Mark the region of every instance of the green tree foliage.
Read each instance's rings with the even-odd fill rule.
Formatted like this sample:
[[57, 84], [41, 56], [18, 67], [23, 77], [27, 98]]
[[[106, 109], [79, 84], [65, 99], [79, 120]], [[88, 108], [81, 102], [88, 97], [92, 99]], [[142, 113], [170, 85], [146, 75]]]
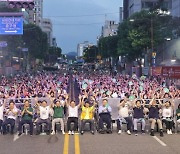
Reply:
[[53, 55], [57, 57], [61, 57], [62, 49], [58, 47], [49, 47], [48, 53], [49, 55]]
[[29, 50], [29, 55], [33, 58], [41, 59], [45, 58], [45, 57], [48, 53], [48, 49], [47, 34], [43, 32], [42, 31], [38, 26], [31, 24], [26, 24], [28, 25], [24, 25], [24, 30], [23, 41], [25, 42], [26, 46]]
[[46, 61], [54, 63], [55, 62], [56, 62], [58, 57], [61, 57], [62, 49], [58, 47], [49, 47], [47, 57], [46, 56]]
[[108, 37], [100, 38], [98, 45], [99, 50], [100, 54], [103, 58], [114, 57], [118, 56], [117, 55], [117, 50], [118, 36], [110, 36]]
[[136, 13], [128, 19], [121, 24], [120, 24], [118, 32], [119, 41], [118, 42], [118, 54], [121, 55], [125, 55], [127, 56], [129, 60], [133, 60], [138, 57], [141, 57], [144, 52], [148, 49], [154, 48], [154, 50], [162, 43], [164, 42], [165, 38], [171, 38], [173, 37], [173, 33], [172, 33], [175, 28], [176, 27], [172, 24], [174, 20], [171, 16], [163, 16], [159, 14], [156, 11], [152, 12], [146, 11], [142, 11], [137, 13]]
[[97, 59], [98, 53], [99, 55], [98, 48], [96, 46], [92, 46], [90, 47], [89, 47], [84, 50], [84, 54], [83, 59], [84, 57], [85, 62], [95, 62]]

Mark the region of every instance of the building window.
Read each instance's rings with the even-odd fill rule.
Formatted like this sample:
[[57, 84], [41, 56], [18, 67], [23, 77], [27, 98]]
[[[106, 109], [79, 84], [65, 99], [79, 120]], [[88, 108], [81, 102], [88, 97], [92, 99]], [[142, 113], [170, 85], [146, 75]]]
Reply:
[[146, 9], [149, 8], [153, 8], [156, 3], [154, 2], [142, 2], [142, 8]]

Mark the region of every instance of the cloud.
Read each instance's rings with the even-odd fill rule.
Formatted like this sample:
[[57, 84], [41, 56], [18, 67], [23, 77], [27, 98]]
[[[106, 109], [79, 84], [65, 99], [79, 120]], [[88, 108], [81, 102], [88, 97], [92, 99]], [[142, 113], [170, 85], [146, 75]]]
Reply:
[[[96, 43], [96, 39], [97, 35], [99, 35], [101, 31], [101, 27], [103, 24], [105, 19], [105, 15], [89, 16], [80, 16], [83, 15], [102, 14], [114, 12], [118, 12], [119, 8], [120, 5], [121, 7], [121, 0], [47, 0], [45, 1], [44, 2], [44, 16], [46, 17], [50, 17], [52, 20], [54, 25], [53, 28], [54, 31], [53, 34], [57, 39], [57, 43], [61, 48], [62, 46], [63, 52], [67, 52], [76, 51], [78, 42], [79, 43], [88, 40], [92, 42]], [[107, 15], [107, 19], [111, 19], [119, 21], [118, 20], [119, 18], [117, 13], [115, 14], [109, 14]], [[77, 17], [60, 17], [62, 16], [79, 16]], [[92, 24], [93, 23], [103, 23], [101, 24]], [[84, 24], [89, 24], [91, 25], [82, 25]], [[76, 25], [79, 24], [81, 25]]]

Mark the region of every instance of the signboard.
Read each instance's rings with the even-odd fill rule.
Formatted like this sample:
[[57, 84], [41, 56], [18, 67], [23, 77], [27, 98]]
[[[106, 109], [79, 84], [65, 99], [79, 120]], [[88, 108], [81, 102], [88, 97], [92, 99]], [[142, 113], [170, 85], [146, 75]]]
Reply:
[[28, 52], [28, 48], [22, 48], [23, 53], [24, 52]]
[[165, 77], [176, 78], [180, 78], [180, 66], [174, 66], [170, 67], [172, 66], [168, 66], [166, 67], [162, 67], [162, 76]]
[[149, 67], [143, 67], [142, 69], [142, 73], [147, 76], [149, 75]]
[[23, 18], [21, 17], [0, 17], [0, 35], [22, 35], [23, 33]]
[[7, 42], [5, 41], [0, 41], [0, 47], [7, 47]]
[[163, 67], [153, 67], [152, 70], [152, 76], [161, 76], [162, 68]]

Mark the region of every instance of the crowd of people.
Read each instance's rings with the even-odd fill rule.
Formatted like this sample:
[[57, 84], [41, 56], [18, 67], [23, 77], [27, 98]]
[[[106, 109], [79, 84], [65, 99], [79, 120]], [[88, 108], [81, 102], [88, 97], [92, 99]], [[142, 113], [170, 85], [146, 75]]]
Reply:
[[111, 132], [111, 115], [112, 109], [108, 102], [109, 98], [113, 99], [118, 98], [120, 99], [119, 105], [117, 105], [118, 109], [117, 124], [118, 135], [122, 133], [121, 127], [122, 123], [127, 124], [127, 132], [130, 136], [132, 129], [135, 133], [135, 135], [138, 135], [137, 126], [138, 122], [142, 124], [142, 133], [145, 134], [145, 128], [147, 121], [147, 116], [150, 123], [150, 133], [153, 137], [156, 122], [160, 131], [160, 136], [163, 136], [163, 123], [165, 123], [167, 131], [167, 134], [172, 134], [172, 130], [175, 126], [175, 119], [177, 119], [177, 123], [180, 123], [179, 117], [180, 115], [179, 111], [180, 107], [179, 102], [180, 94], [180, 90], [176, 88], [173, 81], [169, 81], [168, 86], [165, 79], [161, 77], [154, 77], [148, 78], [144, 75], [138, 78], [134, 72], [132, 76], [126, 75], [121, 75], [111, 76], [107, 74], [101, 74], [100, 72], [96, 72], [92, 75], [86, 74], [79, 74], [75, 76], [76, 79], [80, 86], [82, 96], [87, 96], [89, 99], [89, 103], [93, 102], [92, 100], [99, 102], [101, 99], [104, 105], [99, 107], [99, 122], [100, 133], [104, 133], [103, 122], [107, 124], [107, 133]]
[[[176, 88], [172, 81], [167, 85], [164, 78], [148, 78], [142, 75], [139, 79], [134, 73], [132, 76], [122, 75], [111, 76], [104, 73], [95, 72], [90, 75], [85, 73], [84, 74], [80, 73], [74, 75], [72, 80], [69, 75], [56, 73], [39, 72], [35, 74], [27, 74], [17, 75], [10, 78], [2, 77], [0, 83], [0, 98], [1, 102], [0, 109], [0, 126], [2, 134], [7, 134], [8, 128], [10, 127], [9, 131], [12, 135], [15, 130], [15, 126], [18, 126], [17, 130], [19, 137], [22, 133], [22, 129], [25, 123], [29, 125], [29, 131], [30, 135], [33, 135], [35, 129], [37, 135], [41, 133], [43, 128], [41, 124], [45, 124], [47, 134], [52, 134], [53, 136], [56, 132], [56, 123], [60, 124], [62, 133], [65, 134], [66, 130], [65, 124], [67, 120], [67, 131], [69, 135], [72, 135], [79, 132], [82, 134], [87, 130], [86, 123], [89, 123], [91, 133], [94, 135], [97, 129], [100, 134], [108, 133], [108, 134], [112, 133], [112, 120], [115, 120], [117, 127], [117, 133], [122, 134], [122, 125], [127, 124], [127, 133], [129, 136], [133, 132], [138, 136], [138, 123], [141, 123], [141, 133], [145, 134], [147, 120], [150, 124], [150, 136], [154, 136], [156, 123], [159, 129], [160, 136], [163, 136], [163, 123], [166, 126], [167, 134], [173, 134], [173, 130], [176, 122], [180, 124], [180, 107], [179, 102], [180, 94], [180, 90]], [[69, 82], [77, 82], [80, 89], [78, 100], [73, 100], [68, 93], [69, 86]], [[114, 109], [109, 102], [109, 99], [119, 99], [116, 108], [118, 110], [116, 119], [112, 119], [112, 113]]]

